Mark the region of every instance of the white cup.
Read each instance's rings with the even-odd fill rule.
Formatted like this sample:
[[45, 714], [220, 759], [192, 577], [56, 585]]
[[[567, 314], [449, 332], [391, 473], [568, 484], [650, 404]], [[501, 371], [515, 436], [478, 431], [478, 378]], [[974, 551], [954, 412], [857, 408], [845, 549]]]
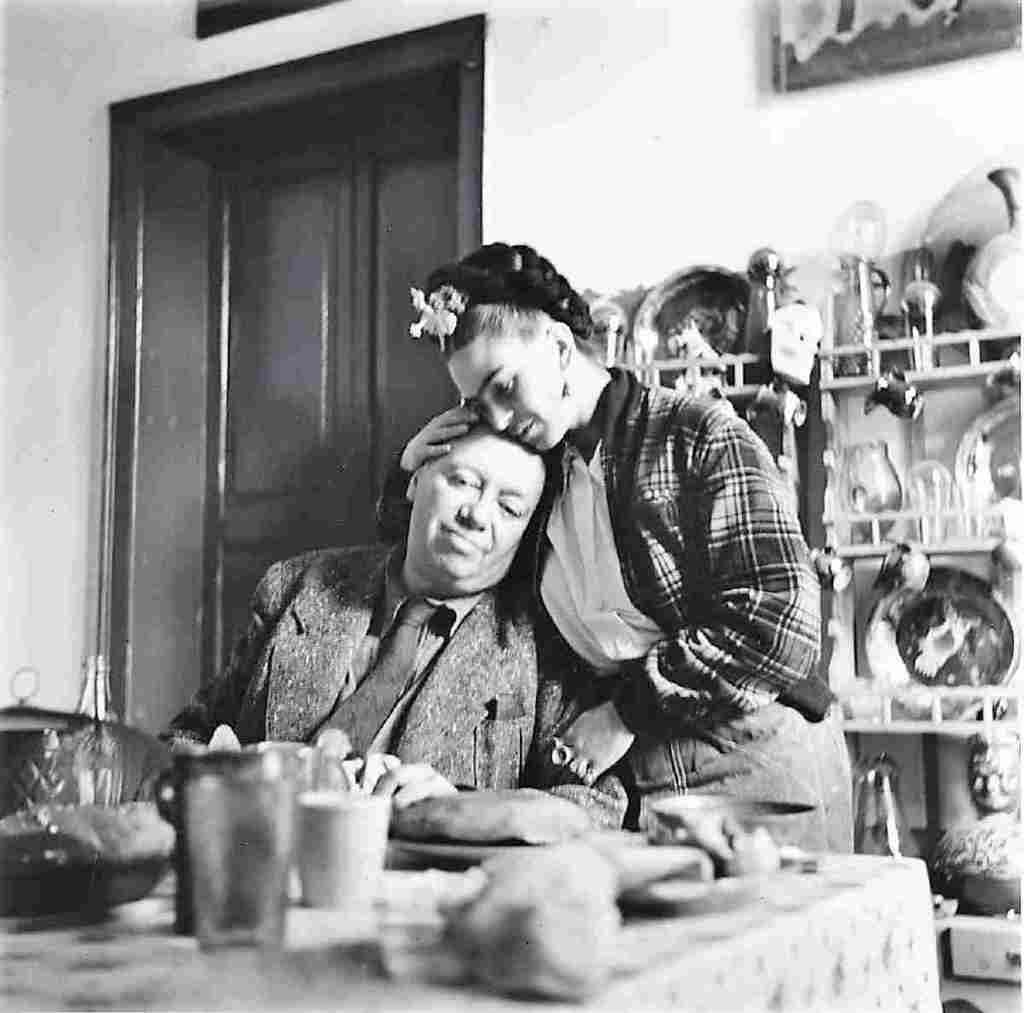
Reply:
[[370, 910], [377, 891], [385, 859], [391, 808], [391, 798], [354, 792], [332, 791], [313, 791], [299, 794], [299, 830], [297, 856], [302, 902], [309, 907], [341, 909], [357, 914]]

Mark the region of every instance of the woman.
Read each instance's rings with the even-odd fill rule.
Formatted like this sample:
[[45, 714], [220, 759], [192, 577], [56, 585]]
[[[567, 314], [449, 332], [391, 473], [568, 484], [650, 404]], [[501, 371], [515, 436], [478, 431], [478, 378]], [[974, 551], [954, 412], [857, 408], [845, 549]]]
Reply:
[[464, 404], [432, 420], [406, 447], [400, 464], [406, 473], [438, 453], [477, 416], [541, 451], [550, 451], [556, 463], [552, 493], [539, 510], [535, 577], [540, 601], [562, 636], [598, 677], [600, 701], [566, 728], [554, 753], [586, 783], [619, 762], [642, 809], [650, 798], [693, 790], [726, 792], [740, 797], [815, 804], [800, 839], [807, 848], [851, 849], [849, 762], [839, 723], [827, 716], [831, 696], [815, 674], [820, 633], [819, 590], [795, 513], [768, 451], [725, 399], [695, 399], [666, 389], [645, 387], [630, 372], [605, 368], [588, 350], [592, 325], [586, 302], [550, 263], [529, 246], [489, 245], [432, 273], [425, 292], [412, 291], [419, 320], [410, 328], [415, 337], [432, 339], [441, 349]]

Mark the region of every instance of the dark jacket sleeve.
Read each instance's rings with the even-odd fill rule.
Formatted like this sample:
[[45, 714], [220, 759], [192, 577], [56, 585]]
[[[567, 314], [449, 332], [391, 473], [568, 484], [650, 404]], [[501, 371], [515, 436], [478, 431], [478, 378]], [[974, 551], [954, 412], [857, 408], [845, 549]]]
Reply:
[[259, 662], [279, 618], [291, 597], [296, 580], [298, 561], [290, 560], [272, 565], [258, 584], [251, 601], [249, 626], [236, 642], [226, 666], [218, 676], [201, 687], [182, 711], [173, 718], [159, 737], [173, 746], [183, 743], [207, 743], [218, 724], [228, 724], [242, 737], [238, 727], [244, 704], [249, 696], [248, 708], [260, 703], [252, 697], [262, 694], [264, 711], [266, 686], [260, 684]]
[[538, 669], [538, 693], [535, 729], [522, 786], [539, 788], [568, 799], [587, 809], [596, 825], [602, 828], [619, 828], [623, 826], [628, 804], [627, 792], [615, 769], [604, 774], [589, 788], [569, 771], [552, 763], [551, 758], [554, 738], [559, 735], [581, 714], [600, 703], [597, 684], [587, 666], [570, 650], [545, 617], [537, 617], [536, 626]]
[[633, 730], [672, 732], [683, 722], [706, 719], [722, 711], [751, 711], [785, 695], [815, 673], [819, 657], [820, 590], [790, 497], [786, 497], [766, 448], [747, 425], [725, 406], [707, 412], [694, 439], [675, 438], [663, 453], [677, 474], [690, 476], [675, 487], [674, 496], [653, 504], [646, 522], [652, 544], [682, 556], [684, 541], [694, 543], [687, 557], [700, 563], [691, 570], [678, 569], [680, 587], [668, 582], [662, 587], [668, 602], [684, 604], [663, 609], [656, 619], [668, 635], [628, 669], [616, 706], [624, 720]]

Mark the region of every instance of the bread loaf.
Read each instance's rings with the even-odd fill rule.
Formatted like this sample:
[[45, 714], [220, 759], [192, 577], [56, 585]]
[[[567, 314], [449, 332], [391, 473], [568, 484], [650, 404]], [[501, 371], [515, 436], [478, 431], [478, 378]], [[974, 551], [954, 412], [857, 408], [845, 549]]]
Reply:
[[462, 792], [423, 800], [393, 812], [391, 834], [397, 838], [419, 841], [425, 840], [476, 843], [520, 842], [531, 844], [547, 844], [564, 842], [592, 828], [591, 818], [585, 809], [565, 799], [534, 789], [507, 789]]

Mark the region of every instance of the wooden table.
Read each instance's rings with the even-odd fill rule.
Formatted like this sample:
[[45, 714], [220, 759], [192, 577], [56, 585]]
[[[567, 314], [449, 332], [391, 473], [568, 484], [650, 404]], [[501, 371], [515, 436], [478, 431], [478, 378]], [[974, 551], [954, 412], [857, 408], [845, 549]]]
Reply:
[[[534, 1008], [549, 1013], [571, 1007], [497, 996], [464, 983], [464, 970], [439, 941], [438, 900], [470, 892], [482, 873], [387, 871], [375, 913], [359, 924], [331, 912], [291, 908], [285, 950], [275, 956], [247, 949], [202, 953], [193, 939], [173, 934], [173, 884], [166, 880], [149, 898], [118, 908], [104, 922], [79, 927], [52, 925], [32, 930], [0, 922], [0, 1009], [262, 1010], [306, 1009], [510, 1011]], [[626, 919], [614, 979], [588, 1006], [613, 1009], [760, 1010], [938, 1011], [940, 1006], [930, 894], [924, 865], [920, 861], [834, 855], [823, 860], [817, 873], [786, 873], [764, 878], [757, 901], [730, 912], [687, 917]]]

